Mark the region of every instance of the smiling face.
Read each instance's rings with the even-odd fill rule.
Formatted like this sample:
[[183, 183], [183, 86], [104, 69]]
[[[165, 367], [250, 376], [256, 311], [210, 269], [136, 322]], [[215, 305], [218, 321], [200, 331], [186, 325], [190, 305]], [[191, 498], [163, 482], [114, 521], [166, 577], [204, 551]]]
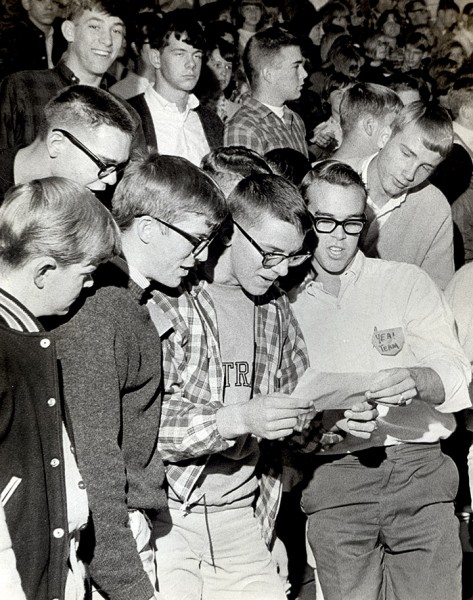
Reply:
[[443, 159], [439, 153], [426, 148], [423, 142], [424, 134], [415, 122], [411, 122], [395, 135], [389, 139], [384, 147], [375, 158], [377, 178], [385, 194], [389, 197], [396, 197], [419, 185], [424, 182]]
[[[255, 296], [264, 295], [278, 278], [286, 275], [288, 271], [288, 261], [284, 260], [276, 266], [265, 268], [262, 264], [263, 257], [260, 253], [241, 232], [235, 226], [229, 250], [230, 254], [228, 264], [227, 283], [238, 285], [247, 292]], [[304, 237], [292, 224], [281, 220], [267, 213], [259, 222], [252, 225], [240, 224], [249, 236], [253, 238], [262, 249], [267, 252], [281, 252], [287, 255], [295, 253], [302, 249]]]
[[274, 105], [278, 106], [283, 104], [288, 101], [295, 100], [300, 97], [304, 82], [308, 74], [304, 67], [304, 60], [299, 46], [290, 46], [281, 48], [274, 62], [274, 66], [270, 67], [273, 85]]
[[102, 76], [110, 67], [120, 52], [124, 38], [125, 28], [124, 23], [120, 18], [92, 10], [85, 10], [76, 22], [66, 21], [63, 25], [63, 32], [69, 43], [69, 49], [66, 61], [71, 70], [81, 79], [81, 75]]
[[[323, 216], [341, 221], [351, 218], [363, 216], [365, 207], [365, 195], [362, 189], [355, 185], [345, 186], [335, 185], [322, 181], [315, 181], [307, 191], [308, 205], [310, 212], [315, 216]], [[359, 235], [350, 235], [345, 232], [343, 227], [339, 225], [330, 233], [317, 233], [318, 242], [314, 255], [314, 265], [317, 272], [322, 270], [324, 274], [338, 276], [344, 272], [352, 262], [357, 251]]]
[[[48, 134], [47, 144], [51, 159], [51, 175], [65, 177], [85, 186], [94, 191], [106, 190], [107, 185], [115, 185], [118, 175], [114, 173], [103, 179], [98, 179], [99, 168], [92, 159], [76, 146], [61, 133], [53, 131]], [[126, 162], [129, 156], [131, 141], [131, 137], [117, 128], [103, 124], [91, 131], [85, 128], [79, 132], [71, 131], [86, 147], [105, 163], [110, 164], [120, 164]]]

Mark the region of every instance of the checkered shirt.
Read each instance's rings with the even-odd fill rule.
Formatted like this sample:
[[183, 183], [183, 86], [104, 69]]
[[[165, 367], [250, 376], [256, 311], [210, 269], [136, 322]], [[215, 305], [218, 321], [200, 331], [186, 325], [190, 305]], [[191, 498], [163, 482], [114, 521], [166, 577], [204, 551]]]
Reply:
[[[163, 362], [164, 396], [158, 444], [159, 450], [166, 465], [168, 483], [187, 510], [188, 500], [211, 454], [221, 452], [232, 446], [235, 441], [224, 439], [219, 433], [216, 423], [216, 411], [223, 406], [224, 376], [220, 352], [215, 308], [205, 282], [201, 282], [177, 296], [168, 296], [158, 292], [153, 293], [154, 302], [172, 322], [173, 332], [163, 339]], [[255, 343], [253, 395], [277, 392], [290, 393], [309, 364], [305, 343], [286, 296], [279, 289], [275, 288], [263, 298], [255, 298]], [[281, 465], [279, 444], [263, 440], [260, 444], [261, 455], [257, 471], [259, 479], [259, 492], [255, 506], [255, 514], [259, 520], [264, 538], [268, 545], [272, 544], [273, 532], [281, 495]]]
[[280, 119], [272, 110], [254, 98], [249, 97], [243, 103], [242, 107], [225, 123], [224, 146], [233, 146], [237, 145], [249, 148], [263, 155], [267, 152], [274, 149], [288, 147], [298, 151], [308, 157], [308, 152], [306, 140], [306, 131], [305, 126], [300, 116], [285, 105], [284, 110], [284, 120]]

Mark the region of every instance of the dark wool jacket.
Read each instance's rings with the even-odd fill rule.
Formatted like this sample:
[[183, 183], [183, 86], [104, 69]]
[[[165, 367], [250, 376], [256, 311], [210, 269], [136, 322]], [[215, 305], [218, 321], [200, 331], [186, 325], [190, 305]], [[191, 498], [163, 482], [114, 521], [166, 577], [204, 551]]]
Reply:
[[161, 348], [160, 339], [146, 307], [147, 293], [113, 262], [99, 267], [94, 277], [95, 287], [69, 321], [56, 329], [58, 353], [62, 369], [65, 401], [69, 410], [77, 452], [78, 465], [87, 488], [94, 534], [90, 555], [90, 571], [95, 584], [111, 600], [150, 600], [154, 591], [142, 565], [131, 530], [128, 526], [128, 509], [163, 509], [166, 505], [166, 496], [163, 488], [164, 468], [156, 447], [161, 408]]
[[[195, 110], [201, 122], [208, 143], [211, 150], [223, 146], [223, 137], [224, 127], [222, 122], [216, 113], [209, 108], [199, 105]], [[151, 114], [143, 93], [128, 100], [128, 103], [137, 111], [141, 118], [142, 125], [147, 146], [154, 148], [159, 150], [159, 144], [156, 135]]]
[[62, 430], [62, 413], [55, 346], [51, 334], [45, 332], [37, 320], [20, 303], [0, 289], [0, 492], [4, 491], [14, 476], [22, 480], [5, 505], [5, 514], [23, 590], [29, 600], [50, 600], [54, 598], [63, 600], [69, 551]]

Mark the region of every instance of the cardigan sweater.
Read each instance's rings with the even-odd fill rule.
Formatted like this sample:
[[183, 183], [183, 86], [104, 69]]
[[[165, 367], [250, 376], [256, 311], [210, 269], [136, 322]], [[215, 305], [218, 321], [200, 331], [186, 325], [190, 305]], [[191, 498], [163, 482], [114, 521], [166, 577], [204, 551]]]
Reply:
[[159, 510], [167, 505], [163, 487], [164, 469], [156, 448], [161, 406], [161, 350], [160, 339], [146, 307], [147, 293], [129, 278], [128, 274], [111, 262], [98, 268], [95, 276], [96, 288], [70, 320], [57, 329], [58, 353], [62, 368], [65, 398], [71, 417], [79, 467], [87, 488], [95, 536], [91, 546], [90, 567], [93, 583], [111, 600], [150, 600], [154, 591], [142, 565], [128, 521], [128, 509]]

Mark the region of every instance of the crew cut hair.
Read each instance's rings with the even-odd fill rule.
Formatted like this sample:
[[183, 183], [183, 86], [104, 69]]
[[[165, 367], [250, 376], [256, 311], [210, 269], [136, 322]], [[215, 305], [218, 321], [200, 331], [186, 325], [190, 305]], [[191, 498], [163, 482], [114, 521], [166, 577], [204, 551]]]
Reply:
[[299, 233], [305, 234], [311, 227], [311, 221], [304, 200], [296, 187], [281, 176], [272, 174], [255, 174], [241, 180], [230, 194], [227, 201], [229, 210], [233, 219], [243, 225], [250, 226], [261, 223], [270, 215], [281, 221], [286, 222], [294, 226]]
[[157, 217], [172, 223], [189, 214], [204, 216], [209, 226], [221, 223], [229, 215], [223, 194], [211, 177], [185, 158], [175, 156], [161, 155], [155, 151], [147, 155], [135, 156], [125, 170], [124, 174], [114, 193], [112, 203], [112, 212], [121, 230], [127, 230], [132, 224], [134, 218], [144, 215]]
[[402, 102], [398, 95], [392, 90], [384, 86], [373, 83], [356, 83], [345, 91], [342, 97], [340, 105], [340, 125], [343, 133], [346, 134], [353, 130], [360, 119], [370, 115], [378, 119], [383, 118], [389, 114], [397, 114], [402, 108]]
[[88, 189], [68, 179], [57, 177], [50, 177], [15, 186], [9, 189], [0, 208], [0, 260], [10, 268], [19, 268], [30, 260], [42, 256], [50, 256], [62, 265], [85, 263], [97, 265], [121, 251], [120, 232], [110, 213]]
[[407, 126], [411, 123], [415, 123], [421, 132], [423, 145], [429, 150], [440, 154], [444, 158], [448, 155], [452, 148], [453, 144], [453, 127], [451, 118], [445, 109], [433, 103], [424, 103], [420, 101], [416, 101], [404, 106], [396, 116], [391, 126], [392, 131], [390, 141]]
[[300, 42], [297, 37], [278, 26], [272, 26], [252, 36], [246, 46], [243, 55], [243, 62], [244, 70], [251, 87], [256, 83], [258, 72], [264, 68], [271, 65], [277, 60], [280, 50], [287, 47], [300, 47]]
[[75, 85], [66, 88], [61, 91], [47, 103], [44, 109], [45, 118], [40, 128], [39, 135], [43, 140], [46, 136], [47, 132], [54, 128], [69, 128], [94, 130], [102, 125], [107, 125], [118, 129], [127, 135], [134, 136], [136, 126], [129, 112], [121, 102], [105, 90], [86, 85]]
[[309, 199], [308, 193], [311, 186], [317, 183], [324, 182], [334, 186], [348, 187], [353, 186], [360, 188], [366, 200], [367, 194], [366, 187], [360, 175], [348, 164], [333, 159], [329, 159], [318, 162], [307, 174], [303, 180], [299, 188], [304, 199], [307, 203]]

